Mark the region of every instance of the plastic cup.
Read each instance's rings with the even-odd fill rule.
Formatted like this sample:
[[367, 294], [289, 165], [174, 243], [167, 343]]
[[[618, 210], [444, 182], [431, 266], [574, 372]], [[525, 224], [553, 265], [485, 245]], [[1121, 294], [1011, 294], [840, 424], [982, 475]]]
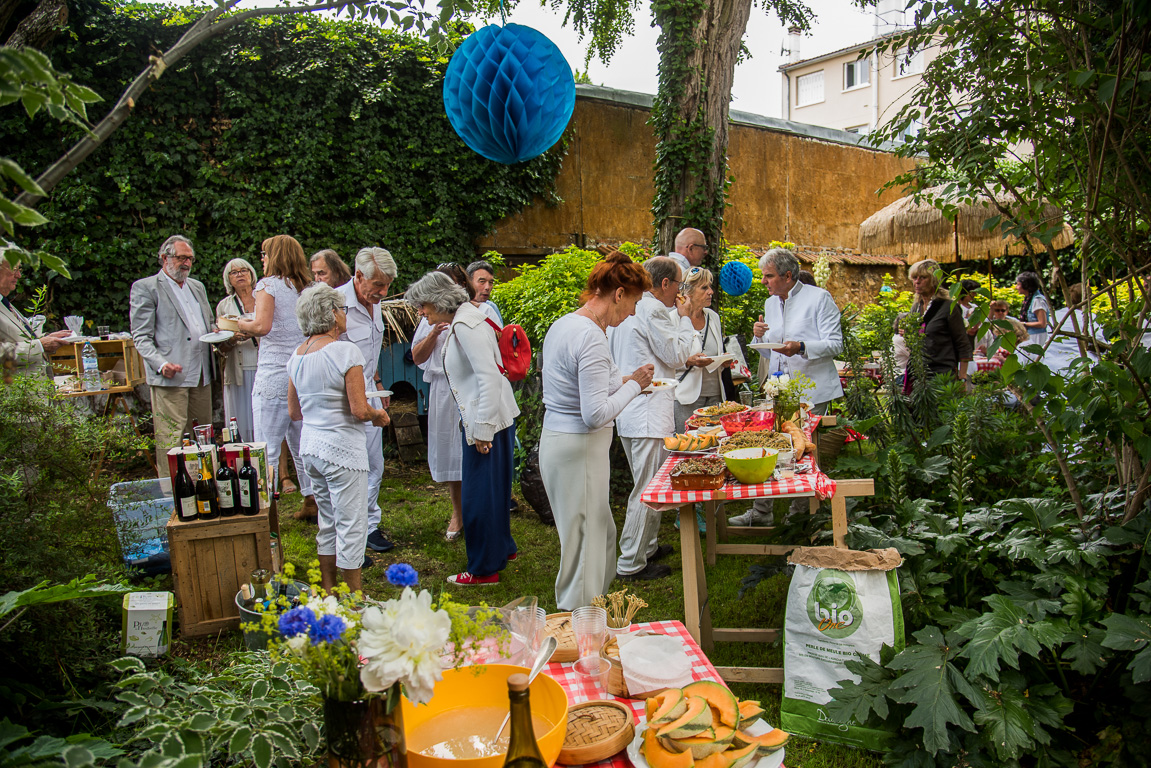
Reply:
[[576, 641], [579, 658], [573, 665], [576, 672], [583, 677], [599, 679], [610, 667], [609, 663], [600, 656], [600, 651], [607, 637], [606, 609], [594, 606], [586, 606], [573, 610], [572, 615], [572, 626]]
[[530, 668], [543, 642], [546, 628], [546, 610], [541, 607], [514, 610], [508, 617], [509, 629], [511, 633], [510, 663]]
[[202, 425], [194, 427], [194, 431], [196, 442], [203, 447], [211, 444], [213, 431], [211, 425]]
[[97, 326], [97, 332], [101, 339], [107, 339], [110, 334], [110, 326]]

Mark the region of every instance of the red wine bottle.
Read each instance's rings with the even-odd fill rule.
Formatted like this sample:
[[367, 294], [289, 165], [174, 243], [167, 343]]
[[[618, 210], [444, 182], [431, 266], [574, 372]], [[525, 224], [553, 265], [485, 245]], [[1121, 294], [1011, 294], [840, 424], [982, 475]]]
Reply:
[[243, 465], [238, 472], [238, 499], [240, 512], [245, 515], [256, 515], [259, 511], [258, 473], [251, 463], [250, 448], [246, 445], [243, 450]]
[[187, 470], [183, 453], [177, 455], [177, 471], [173, 484], [173, 493], [177, 516], [180, 521], [189, 521], [197, 519], [198, 515], [196, 496], [196, 488]]
[[241, 511], [239, 504], [239, 481], [237, 473], [223, 457], [216, 479], [217, 491], [219, 502], [220, 514], [225, 517], [234, 516]]

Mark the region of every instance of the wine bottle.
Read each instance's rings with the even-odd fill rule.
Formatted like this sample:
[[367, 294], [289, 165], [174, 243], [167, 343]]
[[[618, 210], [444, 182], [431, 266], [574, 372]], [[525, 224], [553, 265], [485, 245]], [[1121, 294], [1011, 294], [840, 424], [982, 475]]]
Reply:
[[508, 677], [508, 685], [510, 705], [510, 731], [509, 744], [503, 768], [548, 768], [537, 743], [533, 728], [530, 704], [527, 674], [517, 673]]
[[173, 492], [178, 520], [188, 521], [197, 519], [198, 513], [196, 494], [196, 488], [187, 470], [184, 454], [178, 454], [177, 459], [177, 471], [173, 485]]
[[219, 508], [209, 479], [210, 473], [205, 467], [201, 469], [195, 488], [198, 518], [202, 520], [210, 520], [219, 516]]
[[231, 417], [229, 423], [231, 435], [231, 440], [234, 442], [243, 442], [243, 439], [240, 433], [238, 422], [235, 417]]
[[238, 470], [239, 504], [240, 512], [245, 515], [257, 515], [259, 507], [258, 473], [251, 463], [250, 448], [246, 445], [243, 450], [243, 466]]
[[236, 515], [241, 511], [238, 505], [239, 499], [239, 481], [237, 473], [229, 464], [226, 458], [222, 458], [216, 481], [219, 504], [220, 514], [225, 517]]

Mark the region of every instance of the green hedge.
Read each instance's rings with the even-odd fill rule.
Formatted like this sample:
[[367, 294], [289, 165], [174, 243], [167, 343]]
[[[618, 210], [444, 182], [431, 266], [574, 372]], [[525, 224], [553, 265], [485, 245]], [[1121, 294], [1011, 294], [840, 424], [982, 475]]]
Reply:
[[[487, 161], [467, 148], [451, 129], [443, 109], [441, 84], [447, 61], [424, 42], [364, 24], [332, 21], [309, 15], [255, 20], [197, 49], [155, 83], [120, 130], [57, 187], [38, 209], [52, 220], [28, 242], [66, 259], [74, 280], [52, 279], [52, 315], [81, 314], [92, 320], [126, 328], [127, 292], [132, 281], [157, 270], [156, 249], [170, 233], [184, 233], [196, 244], [198, 260], [193, 274], [207, 284], [211, 298], [222, 296], [221, 270], [227, 259], [242, 255], [257, 265], [260, 241], [277, 233], [293, 234], [309, 253], [331, 246], [347, 259], [366, 244], [387, 246], [398, 259], [401, 286], [443, 260], [470, 261], [476, 238], [538, 197], [554, 202], [554, 180], [562, 160], [562, 146], [531, 162], [509, 167]], [[69, 32], [48, 52], [55, 66], [105, 96], [90, 112], [101, 115], [154, 53], [171, 45], [201, 11], [146, 5], [102, 5], [74, 13]], [[31, 173], [39, 173], [78, 138], [78, 129], [39, 116], [30, 122], [16, 104], [0, 110], [0, 133], [8, 144], [4, 151]], [[26, 275], [22, 289], [26, 294], [45, 277]]]

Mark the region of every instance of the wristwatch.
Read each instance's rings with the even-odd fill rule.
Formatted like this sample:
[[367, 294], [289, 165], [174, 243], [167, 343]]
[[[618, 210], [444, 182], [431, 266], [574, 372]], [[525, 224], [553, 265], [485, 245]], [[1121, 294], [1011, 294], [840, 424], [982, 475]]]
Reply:
[[801, 341], [799, 343], [799, 352], [802, 356], [806, 354], [806, 349], [805, 342]]

